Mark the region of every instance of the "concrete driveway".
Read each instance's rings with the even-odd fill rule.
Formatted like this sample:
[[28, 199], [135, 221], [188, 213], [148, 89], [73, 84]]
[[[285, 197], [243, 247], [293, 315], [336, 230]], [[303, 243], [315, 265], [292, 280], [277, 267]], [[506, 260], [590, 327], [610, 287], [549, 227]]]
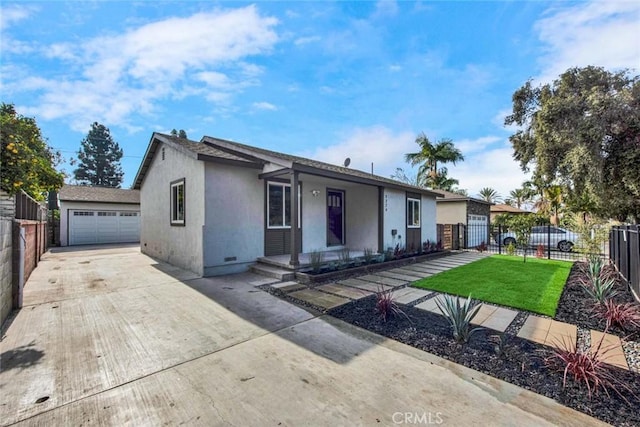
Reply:
[[53, 425], [288, 425], [400, 425], [404, 424], [481, 425], [599, 425], [597, 421], [533, 393], [333, 319], [297, 307], [254, 288], [265, 279], [248, 274], [203, 279], [140, 254], [138, 248], [129, 246], [64, 250], [47, 253], [25, 287], [24, 308], [3, 326], [0, 348], [0, 424]]

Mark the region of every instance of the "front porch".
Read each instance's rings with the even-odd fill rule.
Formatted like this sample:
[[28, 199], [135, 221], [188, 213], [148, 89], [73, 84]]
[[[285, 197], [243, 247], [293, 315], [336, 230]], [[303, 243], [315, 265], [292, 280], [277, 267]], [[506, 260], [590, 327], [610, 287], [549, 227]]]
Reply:
[[[298, 255], [299, 265], [293, 265], [290, 263], [292, 255], [288, 254], [267, 256], [258, 258], [257, 262], [288, 270], [297, 271], [309, 267], [311, 264], [311, 259], [312, 253], [299, 253]], [[343, 253], [343, 249], [323, 251], [323, 257], [322, 262], [325, 263], [339, 261]], [[351, 259], [364, 256], [364, 250], [349, 250], [349, 256]]]

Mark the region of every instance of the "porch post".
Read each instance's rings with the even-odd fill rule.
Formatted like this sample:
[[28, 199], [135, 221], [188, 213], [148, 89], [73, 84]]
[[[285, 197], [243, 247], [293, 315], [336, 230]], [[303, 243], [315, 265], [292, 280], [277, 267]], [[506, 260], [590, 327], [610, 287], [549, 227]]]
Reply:
[[299, 197], [298, 178], [298, 172], [293, 170], [290, 174], [291, 192], [290, 208], [291, 216], [291, 231], [290, 244], [291, 252], [289, 264], [294, 267], [299, 265], [299, 257], [297, 245], [298, 235], [298, 201]]
[[378, 253], [384, 253], [384, 187], [380, 186], [378, 188]]

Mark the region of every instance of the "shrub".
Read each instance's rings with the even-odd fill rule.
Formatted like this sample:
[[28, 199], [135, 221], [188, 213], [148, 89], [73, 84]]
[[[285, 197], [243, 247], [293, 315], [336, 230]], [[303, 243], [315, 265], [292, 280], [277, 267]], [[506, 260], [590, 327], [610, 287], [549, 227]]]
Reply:
[[394, 259], [398, 259], [402, 258], [405, 254], [406, 253], [406, 249], [398, 243], [395, 247], [393, 253], [393, 257]]
[[516, 249], [515, 245], [512, 243], [510, 243], [510, 244], [506, 246], [506, 253], [511, 256], [515, 255]]
[[381, 285], [376, 293], [376, 310], [381, 317], [384, 322], [385, 322], [390, 318], [401, 314], [408, 318], [404, 312], [400, 308], [394, 297], [393, 289], [384, 290]]
[[482, 253], [483, 251], [484, 253], [487, 249], [487, 246], [485, 242], [486, 241], [482, 241], [479, 245], [476, 246], [476, 250], [477, 250]]
[[466, 343], [469, 339], [472, 333], [482, 328], [475, 328], [471, 329], [471, 322], [478, 312], [482, 305], [476, 301], [472, 301], [470, 296], [461, 304], [459, 297], [454, 297], [450, 295], [444, 295], [444, 301], [436, 299], [436, 305], [449, 322], [452, 328], [454, 339], [459, 343]]
[[541, 244], [540, 243], [537, 247], [536, 252], [536, 257], [539, 258], [544, 258], [545, 254], [544, 253], [544, 246]]
[[316, 250], [314, 250], [309, 254], [310, 262], [312, 269], [313, 273], [317, 273], [320, 271], [324, 258], [324, 252]]
[[564, 342], [557, 348], [552, 351], [551, 355], [545, 358], [545, 365], [552, 370], [563, 372], [563, 388], [566, 387], [567, 376], [572, 376], [574, 381], [579, 384], [584, 384], [587, 388], [589, 398], [601, 388], [602, 388], [609, 397], [608, 390], [612, 390], [625, 399], [621, 393], [620, 387], [632, 392], [627, 385], [619, 381], [616, 377], [612, 367], [605, 363], [606, 355], [613, 347], [602, 349], [602, 344], [605, 336], [604, 333], [595, 350], [596, 351], [577, 349], [575, 345]]
[[607, 328], [611, 326], [617, 326], [625, 330], [640, 329], [640, 310], [636, 304], [632, 303], [618, 303], [608, 298], [604, 303], [596, 305], [593, 310], [598, 316], [606, 320]]
[[365, 248], [364, 251], [363, 257], [366, 264], [369, 264], [373, 262], [374, 256], [375, 253], [373, 249], [369, 248]]
[[347, 248], [343, 248], [339, 251], [338, 255], [339, 261], [342, 264], [346, 264], [350, 263], [352, 258], [351, 257], [350, 250]]

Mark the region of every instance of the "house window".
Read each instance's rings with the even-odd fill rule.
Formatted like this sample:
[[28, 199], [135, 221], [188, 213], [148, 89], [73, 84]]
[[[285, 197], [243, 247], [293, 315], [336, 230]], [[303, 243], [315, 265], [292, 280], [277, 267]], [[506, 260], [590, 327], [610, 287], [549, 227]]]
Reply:
[[185, 181], [186, 180], [182, 179], [177, 181], [172, 182], [170, 186], [171, 218], [170, 225], [185, 225]]
[[410, 228], [420, 228], [420, 200], [413, 198], [407, 198], [407, 226]]
[[[267, 212], [268, 210], [268, 228], [291, 228], [291, 188], [290, 184], [268, 183]], [[301, 219], [300, 212], [300, 198], [298, 198], [298, 228], [300, 228]]]

